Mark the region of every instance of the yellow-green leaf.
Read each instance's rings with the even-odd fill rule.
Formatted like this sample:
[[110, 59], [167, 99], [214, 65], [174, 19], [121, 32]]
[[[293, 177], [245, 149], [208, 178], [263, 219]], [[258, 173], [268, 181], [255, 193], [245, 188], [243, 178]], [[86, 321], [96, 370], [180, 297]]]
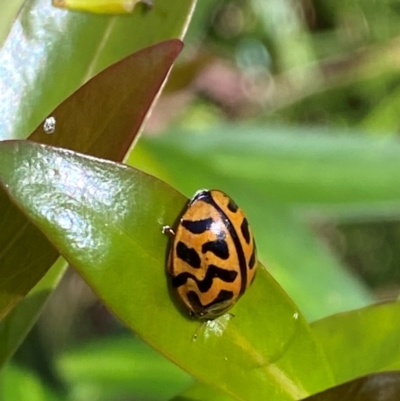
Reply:
[[379, 304], [356, 310], [327, 317], [313, 323], [312, 328], [324, 349], [334, 373], [337, 383], [342, 383], [364, 375], [387, 370], [400, 370], [400, 349], [399, 345], [400, 331], [400, 301]]

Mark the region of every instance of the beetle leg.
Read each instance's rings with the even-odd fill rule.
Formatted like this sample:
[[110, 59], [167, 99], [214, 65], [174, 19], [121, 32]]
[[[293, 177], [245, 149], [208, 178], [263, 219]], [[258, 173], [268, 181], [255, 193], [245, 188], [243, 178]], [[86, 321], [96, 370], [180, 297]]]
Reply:
[[175, 232], [174, 231], [170, 226], [166, 225], [162, 227], [162, 233], [169, 236], [169, 237], [173, 237], [175, 236]]

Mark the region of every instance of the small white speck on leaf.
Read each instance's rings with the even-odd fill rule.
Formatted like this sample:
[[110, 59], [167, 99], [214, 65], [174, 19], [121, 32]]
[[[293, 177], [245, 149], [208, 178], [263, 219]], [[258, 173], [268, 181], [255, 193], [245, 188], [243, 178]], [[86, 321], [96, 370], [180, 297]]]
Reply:
[[43, 129], [46, 134], [52, 134], [55, 132], [56, 126], [56, 119], [52, 116], [49, 117], [45, 119], [43, 126]]

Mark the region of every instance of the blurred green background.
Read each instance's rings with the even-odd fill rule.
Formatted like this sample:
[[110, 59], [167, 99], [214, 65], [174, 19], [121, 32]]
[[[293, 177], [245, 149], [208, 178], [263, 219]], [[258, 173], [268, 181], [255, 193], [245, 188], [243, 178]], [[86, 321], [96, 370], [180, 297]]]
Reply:
[[[358, 138], [389, 140], [396, 136], [400, 126], [400, 5], [398, 1], [314, 0], [199, 0], [185, 40], [185, 49], [173, 70], [165, 89], [144, 128], [144, 134], [128, 161], [150, 171], [174, 184], [188, 196], [199, 184], [195, 177], [191, 182], [185, 174], [173, 170], [174, 157], [184, 158], [191, 154], [201, 167], [207, 167], [207, 158], [200, 153], [208, 139], [203, 134], [213, 130], [228, 138], [234, 127], [242, 127], [244, 139], [247, 127], [260, 127], [285, 142], [289, 136], [294, 139], [294, 148], [303, 137], [313, 144], [308, 134], [335, 137]], [[191, 384], [192, 379], [131, 338], [126, 329], [108, 312], [78, 275], [70, 270], [52, 296], [38, 322], [13, 359], [12, 366], [24, 366], [43, 378], [53, 394], [62, 394], [66, 387], [73, 389], [71, 400], [89, 400], [168, 399]], [[356, 203], [337, 212], [333, 209], [326, 212], [318, 206], [294, 202], [288, 213], [298, 213], [308, 230], [319, 238], [322, 247], [338, 265], [347, 269], [344, 277], [359, 283], [358, 292], [368, 294], [347, 307], [340, 303], [324, 309], [313, 308], [316, 299], [308, 301], [305, 294], [314, 284], [302, 292], [296, 289], [288, 271], [278, 266], [272, 267], [272, 273], [300, 306], [304, 302], [304, 313], [312, 320], [340, 311], [367, 304], [369, 300], [386, 300], [396, 298], [400, 282], [400, 216], [398, 204], [392, 202], [369, 209], [358, 208]], [[134, 366], [127, 365], [124, 356], [127, 346], [150, 357], [148, 372], [142, 366], [137, 372], [138, 381], [144, 388], [134, 388], [130, 379]], [[287, 188], [278, 186], [272, 198], [274, 204], [284, 203], [282, 199], [297, 199], [297, 194], [284, 194]], [[182, 132], [195, 132], [199, 140], [198, 155], [182, 138]], [[154, 383], [147, 376], [170, 377], [167, 384], [158, 383], [155, 387], [163, 389], [160, 394], [149, 392]], [[227, 186], [237, 186], [238, 197], [244, 200], [248, 176]], [[234, 156], [229, 164], [229, 159], [220, 169], [236, 171]], [[114, 378], [104, 373], [103, 365], [109, 368], [111, 363], [116, 374]], [[249, 201], [248, 215], [257, 219], [259, 214]], [[261, 261], [268, 260], [268, 251], [261, 250]], [[9, 366], [6, 375], [19, 375]], [[169, 154], [162, 143], [172, 143]], [[307, 239], [299, 248], [308, 248]], [[257, 233], [261, 221], [254, 224]], [[172, 389], [169, 397], [164, 388]]]

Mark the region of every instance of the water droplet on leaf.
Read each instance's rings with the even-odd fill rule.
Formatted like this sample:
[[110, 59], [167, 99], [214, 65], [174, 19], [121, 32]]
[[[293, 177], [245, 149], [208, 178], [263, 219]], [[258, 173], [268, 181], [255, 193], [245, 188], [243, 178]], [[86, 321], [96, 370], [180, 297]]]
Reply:
[[46, 119], [43, 125], [43, 129], [46, 134], [52, 134], [55, 132], [56, 124], [56, 119], [52, 116], [51, 116], [47, 118]]

